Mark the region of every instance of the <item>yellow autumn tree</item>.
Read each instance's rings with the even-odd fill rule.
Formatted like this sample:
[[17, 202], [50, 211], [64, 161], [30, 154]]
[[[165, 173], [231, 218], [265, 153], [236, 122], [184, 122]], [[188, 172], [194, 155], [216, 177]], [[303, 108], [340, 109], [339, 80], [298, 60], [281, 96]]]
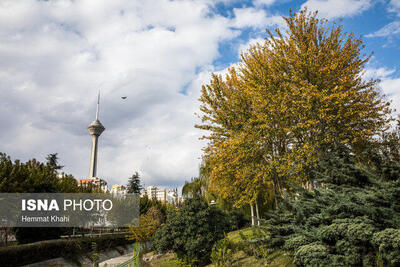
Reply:
[[380, 93], [377, 80], [363, 80], [362, 75], [369, 58], [361, 53], [363, 47], [362, 40], [342, 31], [342, 27], [317, 18], [317, 13], [309, 13], [305, 9], [296, 14], [292, 13], [286, 18], [287, 30], [284, 34], [277, 28], [274, 33], [267, 30], [265, 42], [254, 45], [242, 54], [242, 59], [238, 66], [229, 69], [228, 74], [224, 77], [213, 74], [209, 84], [202, 86], [200, 105], [202, 123], [195, 126], [208, 132], [204, 137], [210, 140], [203, 153], [209, 167], [208, 184], [210, 189], [222, 196], [235, 202], [237, 206], [255, 202], [258, 194], [268, 192], [279, 195], [293, 183], [304, 185], [313, 181], [313, 169], [321, 154], [330, 152], [344, 146], [356, 154], [367, 144], [372, 142], [388, 128], [389, 123], [392, 119], [390, 105]]
[[145, 214], [140, 216], [140, 225], [138, 226], [133, 226], [129, 227], [127, 237], [128, 240], [131, 240], [141, 242], [148, 242], [160, 226], [161, 225], [159, 221], [153, 218], [149, 215]]

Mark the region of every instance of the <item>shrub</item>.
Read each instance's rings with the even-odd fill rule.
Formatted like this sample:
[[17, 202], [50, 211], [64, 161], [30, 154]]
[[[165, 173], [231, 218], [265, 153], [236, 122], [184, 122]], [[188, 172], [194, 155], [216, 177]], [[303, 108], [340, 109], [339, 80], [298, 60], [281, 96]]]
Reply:
[[317, 242], [301, 246], [296, 252], [294, 256], [294, 263], [299, 266], [329, 266], [331, 262], [328, 259], [328, 257], [329, 251], [327, 247], [321, 243]]
[[157, 221], [159, 225], [163, 224], [165, 221], [165, 217], [163, 213], [157, 207], [153, 206], [149, 208], [149, 209], [146, 213], [146, 215], [150, 217], [153, 220]]
[[160, 201], [155, 198], [151, 199], [150, 200], [146, 194], [145, 196], [140, 198], [140, 214], [147, 214], [148, 210], [152, 207], [154, 207], [158, 209], [163, 215], [165, 217], [167, 213], [167, 205], [164, 204]]
[[92, 243], [95, 242], [99, 251], [103, 251], [114, 247], [128, 244], [133, 242], [125, 240], [125, 234], [120, 234], [116, 235], [109, 235], [94, 237], [89, 237], [69, 239], [47, 240], [28, 244], [5, 247], [0, 248], [0, 257], [2, 266], [20, 266], [42, 261], [58, 257], [63, 257], [72, 260], [76, 260], [78, 256], [83, 255], [91, 251], [92, 251]]
[[140, 217], [140, 225], [138, 226], [131, 226], [128, 231], [127, 238], [129, 240], [136, 240], [141, 242], [145, 242], [149, 241], [160, 225], [158, 221], [153, 219], [150, 215], [145, 214]]
[[231, 231], [233, 231], [241, 229], [251, 222], [246, 218], [244, 213], [238, 210], [233, 210], [228, 213], [229, 221], [230, 226], [231, 224]]
[[218, 267], [230, 265], [234, 251], [233, 247], [234, 247], [230, 240], [226, 238], [224, 238], [215, 243], [212, 250], [210, 257], [211, 261], [212, 262], [214, 266]]
[[293, 235], [292, 237], [287, 240], [286, 240], [285, 244], [283, 248], [287, 250], [294, 251], [300, 248], [301, 246], [306, 245], [310, 243], [310, 238], [303, 235]]
[[320, 173], [315, 173], [317, 179], [322, 186], [311, 191], [300, 188], [292, 195], [288, 194], [285, 199], [281, 200], [276, 210], [269, 213], [265, 224], [259, 228], [264, 231], [264, 239], [259, 237], [247, 241], [249, 248], [256, 241], [260, 247], [264, 246], [274, 249], [285, 249], [294, 254], [294, 263], [299, 266], [372, 266], [376, 265], [391, 266], [400, 266], [400, 185], [399, 172], [395, 180], [393, 172], [390, 179], [383, 178], [379, 168], [374, 169], [365, 167], [361, 168], [359, 164], [355, 164], [350, 155], [340, 155], [333, 153], [319, 163]]
[[372, 244], [378, 249], [381, 260], [387, 265], [400, 266], [400, 229], [394, 229], [390, 228], [374, 234], [372, 240]]
[[203, 264], [209, 262], [213, 244], [224, 237], [224, 233], [230, 230], [227, 216], [218, 208], [214, 206], [208, 206], [208, 204], [199, 198], [187, 199], [179, 210], [171, 211], [168, 215], [165, 225], [156, 232], [152, 239], [152, 243], [156, 251], [163, 252], [172, 251], [176, 253], [179, 258], [190, 264]]
[[23, 227], [18, 227], [20, 228], [15, 228], [15, 236], [19, 244], [24, 244], [45, 240], [58, 239], [63, 234], [65, 230], [64, 229], [66, 228], [50, 227], [46, 227], [48, 228], [43, 227], [39, 228]]

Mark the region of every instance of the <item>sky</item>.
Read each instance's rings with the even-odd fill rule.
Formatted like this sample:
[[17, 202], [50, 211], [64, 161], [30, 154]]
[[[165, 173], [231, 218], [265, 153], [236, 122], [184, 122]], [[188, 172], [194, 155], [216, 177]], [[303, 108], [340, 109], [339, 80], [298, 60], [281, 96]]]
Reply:
[[145, 0], [90, 0], [68, 1], [0, 0], [0, 151], [15, 159], [24, 161], [33, 158], [43, 161], [48, 153], [57, 153], [64, 172], [72, 174], [78, 179], [88, 177], [91, 141], [87, 127], [95, 118], [97, 95], [101, 90], [100, 120], [106, 129], [100, 137], [97, 174], [110, 184], [124, 184], [135, 171], [139, 172], [143, 184], [170, 188], [181, 187], [185, 181], [197, 175], [205, 141], [198, 139], [205, 133], [193, 127], [198, 121], [200, 87], [208, 83], [212, 73], [221, 73], [240, 60], [240, 52], [266, 37], [265, 29], [286, 28], [282, 16], [287, 16], [291, 10], [295, 12], [306, 6], [310, 11], [319, 10], [319, 16], [343, 25], [345, 31], [361, 36], [365, 45], [364, 54], [372, 56], [364, 75], [366, 79], [379, 77], [381, 89], [400, 111], [400, 0], [381, 1], [363, 0], [309, 0], [305, 1], [271, 0], [236, 1], [232, 0]]

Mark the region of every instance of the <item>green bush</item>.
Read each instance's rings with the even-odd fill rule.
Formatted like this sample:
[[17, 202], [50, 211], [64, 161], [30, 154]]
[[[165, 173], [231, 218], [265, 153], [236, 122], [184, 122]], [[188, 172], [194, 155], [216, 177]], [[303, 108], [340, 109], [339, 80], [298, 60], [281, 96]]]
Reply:
[[233, 244], [231, 243], [229, 239], [225, 238], [221, 240], [217, 241], [213, 247], [210, 257], [212, 264], [217, 267], [225, 266], [229, 266], [231, 261], [232, 261], [232, 257], [234, 252]]
[[354, 219], [341, 219], [333, 220], [332, 225], [322, 226], [317, 230], [317, 236], [319, 240], [321, 240], [327, 244], [335, 245], [337, 241], [341, 240], [344, 238], [354, 245], [360, 245], [367, 244], [371, 240], [372, 236], [376, 229], [373, 225], [373, 222], [365, 218], [358, 218]]
[[[298, 266], [400, 266], [400, 172], [397, 172], [397, 180], [395, 170], [399, 170], [394, 163], [385, 163], [385, 172], [391, 168], [390, 179], [382, 176], [382, 168], [362, 167], [354, 162], [350, 155], [338, 155], [333, 153], [319, 163], [320, 173], [316, 172], [315, 176], [320, 185], [311, 192], [299, 187], [294, 194], [287, 195], [285, 199], [281, 199], [277, 209], [267, 214], [267, 218], [261, 229], [264, 233], [264, 237], [259, 237], [246, 241], [249, 247], [256, 243], [260, 247], [265, 246], [272, 249], [285, 249], [294, 255], [294, 263]], [[249, 250], [248, 254], [254, 255], [254, 250]]]
[[124, 234], [119, 234], [117, 235], [109, 235], [94, 237], [89, 237], [69, 239], [63, 239], [42, 241], [28, 244], [5, 247], [0, 248], [0, 257], [2, 266], [20, 266], [42, 261], [58, 257], [63, 257], [72, 260], [76, 260], [78, 256], [83, 255], [92, 251], [92, 243], [95, 242], [99, 251], [103, 251], [114, 247], [128, 244], [133, 242], [126, 239]]
[[187, 264], [200, 265], [210, 262], [209, 258], [214, 244], [220, 239], [224, 238], [224, 233], [230, 230], [227, 215], [217, 207], [210, 206], [199, 198], [187, 199], [179, 210], [171, 211], [168, 215], [165, 225], [156, 232], [152, 239], [152, 243], [156, 251], [163, 252], [172, 251], [176, 253], [179, 258], [184, 260]]
[[328, 247], [319, 242], [315, 242], [310, 244], [304, 245], [299, 247], [294, 256], [294, 262], [296, 265], [303, 266], [329, 266], [331, 263], [328, 259], [329, 250]]
[[39, 228], [23, 227], [18, 227], [20, 228], [15, 228], [15, 236], [19, 244], [24, 244], [36, 242], [44, 240], [58, 239], [62, 235], [65, 233], [65, 228], [53, 227], [43, 227]]
[[372, 244], [379, 249], [379, 255], [381, 259], [385, 265], [400, 266], [400, 229], [394, 229], [390, 228], [374, 234], [372, 240]]
[[287, 250], [294, 251], [300, 248], [301, 246], [306, 245], [311, 243], [310, 240], [311, 242], [310, 238], [303, 235], [294, 235], [287, 240], [286, 241], [283, 248]]
[[231, 229], [229, 230], [233, 231], [241, 229], [247, 225], [248, 225], [250, 221], [246, 218], [244, 213], [238, 210], [233, 210], [228, 213], [229, 223], [231, 227]]

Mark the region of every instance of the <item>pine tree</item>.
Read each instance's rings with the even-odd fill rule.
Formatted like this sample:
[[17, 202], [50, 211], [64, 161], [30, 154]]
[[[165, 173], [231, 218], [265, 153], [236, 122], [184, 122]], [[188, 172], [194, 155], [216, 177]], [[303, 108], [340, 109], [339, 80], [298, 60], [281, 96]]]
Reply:
[[47, 164], [47, 165], [51, 167], [55, 170], [59, 170], [63, 168], [65, 166], [58, 165], [58, 153], [50, 153], [52, 154], [48, 154], [47, 158], [46, 156]]
[[140, 182], [140, 177], [138, 173], [139, 172], [135, 172], [129, 179], [128, 181], [127, 188], [128, 193], [135, 193], [139, 194], [143, 188]]
[[[269, 213], [262, 229], [266, 232], [265, 237], [248, 243], [260, 247], [284, 249], [293, 252], [295, 266], [374, 266], [379, 260], [383, 266], [400, 266], [400, 221], [400, 172], [396, 172], [395, 178], [388, 181], [385, 176], [386, 170], [377, 168], [373, 166], [361, 166], [354, 163], [354, 157], [344, 147], [340, 153], [326, 154], [318, 164], [320, 172], [315, 173], [320, 186], [312, 191], [300, 188], [294, 193], [281, 200], [277, 210]], [[398, 164], [387, 162], [382, 158], [381, 163], [393, 170], [398, 170]]]

